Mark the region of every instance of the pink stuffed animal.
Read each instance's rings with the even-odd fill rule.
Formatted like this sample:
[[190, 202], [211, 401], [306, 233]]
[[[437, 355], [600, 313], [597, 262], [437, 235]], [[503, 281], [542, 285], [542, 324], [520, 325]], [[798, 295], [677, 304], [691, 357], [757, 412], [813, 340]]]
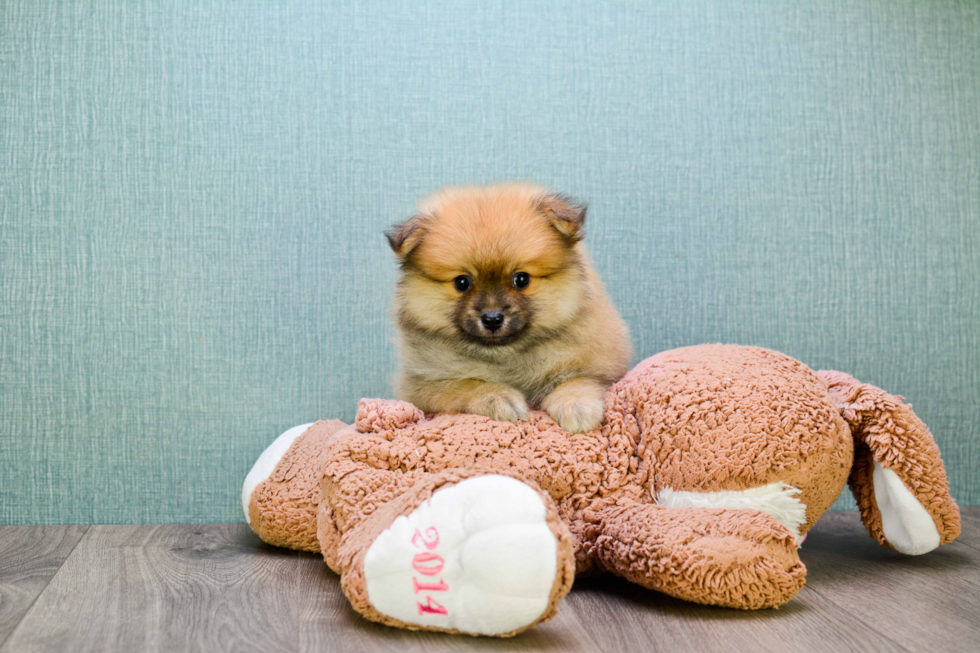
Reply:
[[261, 538], [273, 544], [322, 553], [355, 609], [367, 618], [398, 627], [495, 636], [511, 636], [553, 616], [577, 572], [608, 571], [651, 589], [700, 603], [747, 609], [776, 607], [790, 600], [804, 584], [805, 569], [796, 552], [802, 537], [837, 498], [848, 478], [869, 532], [882, 544], [907, 554], [922, 554], [958, 536], [959, 510], [950, 496], [939, 450], [928, 430], [901, 398], [837, 372], [815, 372], [783, 354], [759, 348], [715, 345], [667, 351], [644, 361], [608, 390], [602, 426], [589, 434], [563, 432], [546, 413], [533, 411], [528, 421], [508, 424], [473, 415], [425, 415], [404, 401], [361, 400], [353, 427], [335, 421], [297, 427], [283, 434], [261, 456], [244, 483], [243, 502], [250, 525]]

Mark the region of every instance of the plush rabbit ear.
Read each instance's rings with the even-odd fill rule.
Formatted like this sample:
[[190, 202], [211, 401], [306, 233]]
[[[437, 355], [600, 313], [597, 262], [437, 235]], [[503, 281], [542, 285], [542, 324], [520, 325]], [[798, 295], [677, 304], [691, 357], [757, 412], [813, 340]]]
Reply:
[[582, 230], [586, 219], [587, 205], [579, 203], [571, 198], [563, 195], [549, 194], [542, 199], [539, 204], [539, 210], [546, 215], [554, 228], [566, 238], [572, 241], [579, 241], [584, 234]]
[[891, 395], [877, 387], [859, 382], [848, 374], [821, 370], [818, 374], [827, 385], [854, 437], [855, 453], [849, 482], [867, 529], [882, 544], [909, 555], [925, 553], [956, 538], [961, 528], [959, 509], [951, 496], [940, 452], [929, 430], [900, 396]]
[[416, 214], [407, 220], [389, 229], [385, 234], [391, 248], [400, 258], [404, 259], [421, 241], [427, 217], [421, 214]]

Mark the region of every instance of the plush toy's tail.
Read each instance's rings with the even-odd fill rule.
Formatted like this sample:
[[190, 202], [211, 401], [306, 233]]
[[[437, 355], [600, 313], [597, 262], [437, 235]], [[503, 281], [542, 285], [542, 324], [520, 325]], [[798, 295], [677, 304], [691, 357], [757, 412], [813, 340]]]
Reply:
[[955, 539], [961, 530], [959, 509], [950, 495], [946, 475], [939, 450], [929, 430], [900, 396], [891, 395], [874, 386], [861, 383], [847, 374], [833, 371], [821, 371], [817, 374], [825, 381], [854, 437], [855, 453], [849, 484], [860, 509], [862, 520], [871, 534], [881, 544], [910, 555], [923, 554]]

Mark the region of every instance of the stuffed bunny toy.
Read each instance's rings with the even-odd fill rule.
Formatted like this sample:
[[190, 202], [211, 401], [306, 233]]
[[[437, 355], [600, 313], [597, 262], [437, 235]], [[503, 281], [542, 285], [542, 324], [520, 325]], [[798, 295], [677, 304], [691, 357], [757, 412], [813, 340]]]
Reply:
[[789, 601], [803, 587], [806, 571], [797, 554], [803, 537], [849, 482], [868, 532], [882, 544], [909, 555], [923, 554], [954, 539], [960, 530], [959, 510], [950, 495], [940, 453], [928, 429], [901, 399], [840, 372], [816, 372], [786, 355], [752, 346], [705, 345], [664, 352], [642, 362], [606, 392], [604, 420], [596, 431], [576, 434], [563, 431], [545, 412], [533, 411], [527, 421], [507, 423], [465, 414], [424, 415], [412, 405], [400, 401], [361, 400], [353, 426], [326, 420], [286, 431], [262, 454], [244, 483], [243, 504], [251, 529], [270, 544], [321, 553], [356, 611], [370, 619], [396, 627], [509, 637], [552, 617], [576, 574], [610, 572], [650, 589], [693, 602], [744, 609], [775, 608]]

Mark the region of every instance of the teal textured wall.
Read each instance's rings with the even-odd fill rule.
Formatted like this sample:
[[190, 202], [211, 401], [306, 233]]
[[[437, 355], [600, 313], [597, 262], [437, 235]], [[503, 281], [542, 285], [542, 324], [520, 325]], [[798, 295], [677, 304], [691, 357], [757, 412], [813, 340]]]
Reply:
[[359, 396], [387, 396], [394, 357], [386, 309], [395, 268], [380, 232], [409, 214], [417, 197], [447, 183], [520, 178], [541, 181], [591, 202], [590, 240], [598, 267], [632, 329], [639, 355], [700, 342], [736, 342], [778, 348], [817, 368], [837, 368], [906, 396], [937, 435], [959, 501], [980, 501], [980, 4], [931, 1], [748, 2], [744, 1], [586, 2], [44, 2], [7, 0], [0, 10], [0, 523], [210, 521], [239, 520], [239, 484], [254, 458], [282, 429], [318, 418], [351, 418]]

